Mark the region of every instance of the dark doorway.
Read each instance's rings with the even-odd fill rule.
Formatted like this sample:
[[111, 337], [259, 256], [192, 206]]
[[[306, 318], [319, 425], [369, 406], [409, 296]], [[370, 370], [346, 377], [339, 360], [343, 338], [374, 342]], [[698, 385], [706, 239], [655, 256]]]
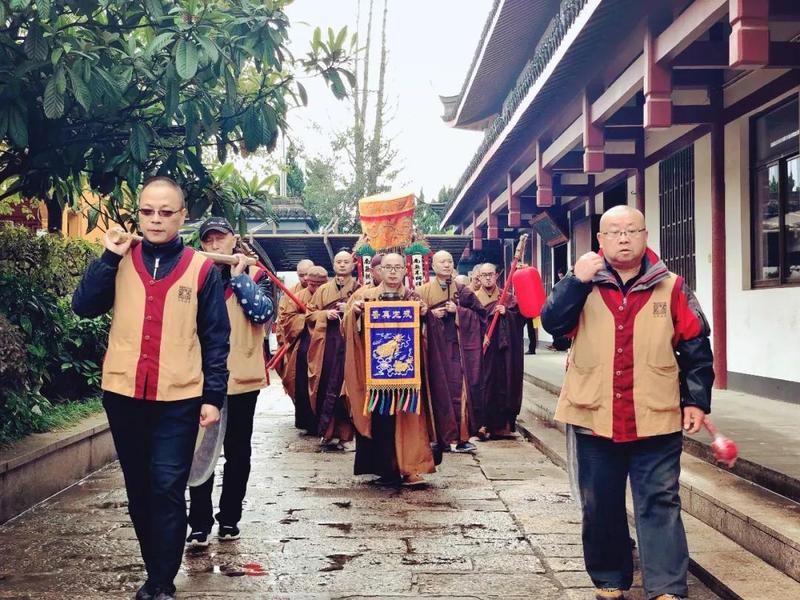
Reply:
[[556, 284], [559, 279], [559, 272], [564, 276], [568, 270], [568, 244], [565, 243], [553, 248], [553, 270]]
[[615, 206], [628, 204], [628, 199], [627, 180], [623, 180], [623, 181], [603, 193], [603, 210], [604, 212]]

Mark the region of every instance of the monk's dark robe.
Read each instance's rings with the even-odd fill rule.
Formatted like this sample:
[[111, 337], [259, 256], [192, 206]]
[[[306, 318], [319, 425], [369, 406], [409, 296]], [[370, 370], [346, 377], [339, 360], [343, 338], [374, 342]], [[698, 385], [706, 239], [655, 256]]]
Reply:
[[[483, 403], [480, 412], [481, 426], [485, 426], [489, 433], [500, 436], [509, 434], [515, 430], [516, 419], [521, 409], [523, 372], [523, 332], [525, 325], [525, 319], [520, 313], [515, 299], [510, 292], [506, 299], [506, 314], [500, 316], [489, 346], [483, 357], [482, 372]], [[487, 329], [493, 317], [492, 312], [499, 300], [501, 290], [496, 287], [490, 295], [484, 287], [475, 294], [486, 310], [486, 318], [485, 325]]]
[[[365, 341], [361, 316], [351, 308], [355, 300], [362, 299], [368, 302], [377, 300], [387, 291], [382, 284], [368, 290], [360, 291], [348, 304], [343, 323], [346, 348], [345, 390], [352, 413], [353, 422], [356, 429], [356, 453], [354, 471], [355, 475], [374, 474], [388, 479], [436, 472], [430, 445], [428, 404], [422, 402], [420, 414], [397, 411], [394, 415], [380, 415], [376, 412], [364, 414], [366, 399], [366, 372]], [[399, 297], [404, 300], [415, 300], [419, 298], [412, 292], [400, 287]]]
[[[307, 358], [310, 342], [310, 335], [306, 325], [306, 314], [300, 312], [297, 306], [293, 302], [285, 307], [282, 317], [284, 344], [288, 344], [288, 349], [280, 364], [280, 373], [285, 391], [293, 401], [295, 408], [295, 427], [316, 434], [317, 430], [317, 420], [310, 404], [308, 382], [308, 363]], [[297, 298], [308, 306], [312, 295], [307, 288], [302, 288], [297, 293]]]
[[345, 347], [339, 319], [329, 320], [326, 315], [328, 310], [337, 308], [337, 303], [346, 302], [360, 285], [354, 278], [350, 277], [340, 285], [335, 279], [319, 287], [309, 302], [315, 310], [309, 312], [306, 322], [310, 339], [308, 354], [308, 384], [311, 404], [318, 421], [318, 434], [325, 439], [338, 438], [342, 441], [350, 441], [353, 437], [353, 430], [349, 415], [349, 411], [342, 393], [345, 359]]
[[[425, 325], [423, 342], [426, 348], [424, 371], [430, 393], [438, 440], [443, 443], [464, 442], [477, 433], [477, 422], [475, 414], [475, 403], [481, 401], [481, 367], [482, 321], [485, 317], [485, 310], [472, 291], [467, 287], [451, 282], [444, 289], [436, 277], [415, 290], [428, 307], [427, 315], [423, 318]], [[458, 306], [455, 313], [446, 313], [441, 319], [433, 315], [432, 309], [443, 307], [450, 299]]]

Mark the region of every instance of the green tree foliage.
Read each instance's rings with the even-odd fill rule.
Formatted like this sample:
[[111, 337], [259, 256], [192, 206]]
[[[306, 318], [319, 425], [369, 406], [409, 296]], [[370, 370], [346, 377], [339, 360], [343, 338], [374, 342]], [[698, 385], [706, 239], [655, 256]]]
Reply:
[[78, 318], [70, 309], [70, 294], [91, 259], [97, 256], [99, 247], [80, 240], [63, 240], [55, 236], [37, 237], [23, 228], [6, 226], [0, 228], [0, 445], [32, 431], [42, 431], [53, 424], [54, 405], [70, 400], [84, 400], [99, 394], [100, 369], [109, 327], [109, 315], [90, 320]]
[[168, 174], [183, 184], [194, 182], [187, 199], [194, 214], [214, 207], [214, 195], [205, 193], [212, 180], [203, 160], [206, 153], [214, 153], [221, 164], [230, 152], [251, 153], [262, 147], [272, 150], [290, 107], [307, 103], [306, 91], [296, 78], [298, 72], [323, 76], [336, 97], [344, 98], [354, 76], [348, 71], [347, 31], [316, 31], [308, 54], [297, 60], [288, 51], [289, 22], [283, 9], [289, 0], [0, 0], [0, 183], [5, 183], [0, 199], [18, 194], [47, 201], [50, 214], [58, 219], [65, 204], [75, 207], [87, 186], [104, 199], [90, 209], [90, 229], [103, 217], [130, 227], [136, 205], [129, 191], [136, 190], [145, 176]]
[[299, 149], [294, 144], [290, 144], [286, 157], [286, 161], [287, 193], [289, 197], [303, 197], [305, 189], [305, 178], [302, 170], [297, 161], [299, 154]]
[[333, 157], [314, 157], [306, 160], [304, 206], [317, 220], [323, 229], [336, 232], [348, 233], [360, 231], [360, 226], [357, 221], [357, 206], [353, 199], [351, 185], [339, 170], [337, 160]]

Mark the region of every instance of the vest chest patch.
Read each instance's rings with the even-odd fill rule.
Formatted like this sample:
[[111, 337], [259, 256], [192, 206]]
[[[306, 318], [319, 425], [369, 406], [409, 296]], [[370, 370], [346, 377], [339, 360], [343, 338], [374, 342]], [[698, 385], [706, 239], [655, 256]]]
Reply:
[[667, 302], [653, 302], [653, 316], [658, 317], [667, 317]]
[[182, 285], [178, 287], [178, 301], [185, 303], [191, 303], [192, 291], [193, 291], [191, 287]]

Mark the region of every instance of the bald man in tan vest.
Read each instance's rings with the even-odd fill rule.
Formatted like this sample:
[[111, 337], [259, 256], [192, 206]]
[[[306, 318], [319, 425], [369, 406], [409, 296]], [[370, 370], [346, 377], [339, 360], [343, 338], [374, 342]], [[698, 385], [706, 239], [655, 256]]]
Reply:
[[578, 480], [583, 508], [583, 544], [585, 564], [600, 600], [620, 599], [633, 582], [633, 563], [625, 502], [626, 482], [630, 479], [634, 507], [645, 598], [660, 600], [686, 598], [689, 555], [681, 514], [679, 490], [680, 459], [683, 441], [681, 429], [696, 434], [709, 410], [714, 376], [708, 324], [695, 297], [682, 278], [671, 272], [648, 246], [644, 214], [629, 206], [616, 206], [602, 215], [597, 238], [602, 252], [581, 255], [573, 269], [555, 286], [542, 312], [542, 325], [552, 334], [573, 337], [568, 368], [554, 418], [575, 428]]

